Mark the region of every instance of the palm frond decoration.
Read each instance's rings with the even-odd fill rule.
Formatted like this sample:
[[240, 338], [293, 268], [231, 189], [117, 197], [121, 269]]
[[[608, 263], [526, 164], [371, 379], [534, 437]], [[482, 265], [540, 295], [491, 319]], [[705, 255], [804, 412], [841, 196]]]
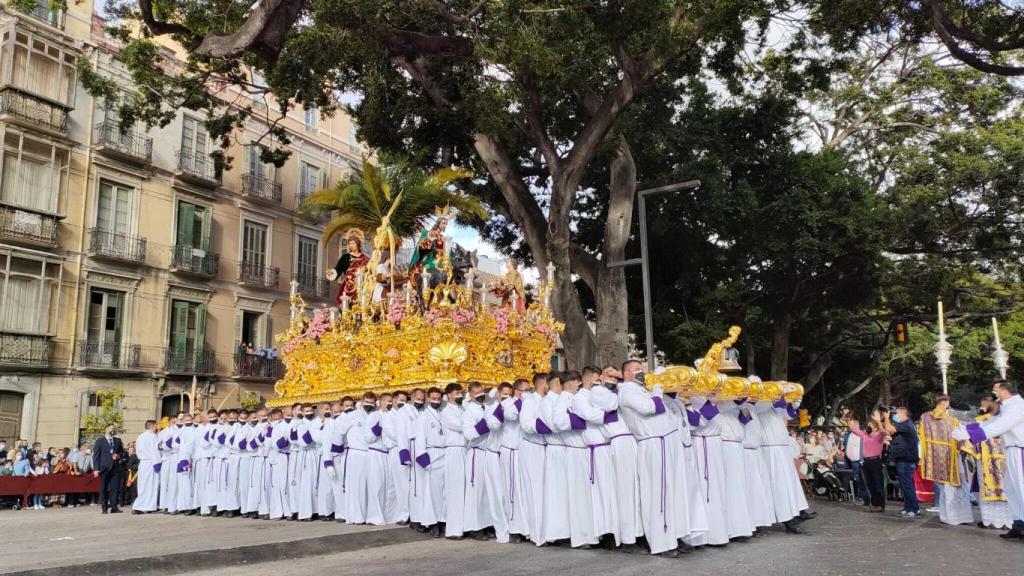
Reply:
[[[443, 168], [429, 174], [403, 161], [386, 161], [377, 167], [364, 157], [361, 170], [352, 173], [334, 187], [318, 191], [307, 198], [300, 211], [316, 215], [330, 213], [335, 214], [323, 232], [323, 240], [325, 244], [335, 235], [356, 227], [373, 237], [373, 253], [367, 269], [375, 270], [380, 261], [382, 250], [387, 246], [393, 272], [396, 239], [412, 237], [427, 225], [437, 208], [450, 207], [466, 218], [486, 218], [487, 212], [478, 200], [454, 191], [450, 185], [455, 181], [472, 175], [469, 171], [458, 168]], [[373, 283], [373, 274], [367, 274], [366, 283]]]

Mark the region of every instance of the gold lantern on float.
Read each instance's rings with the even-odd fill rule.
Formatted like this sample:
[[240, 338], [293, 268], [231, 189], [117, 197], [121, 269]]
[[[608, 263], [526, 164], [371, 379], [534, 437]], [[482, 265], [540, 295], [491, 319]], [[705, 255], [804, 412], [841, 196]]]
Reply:
[[696, 367], [685, 366], [670, 366], [645, 378], [649, 385], [660, 385], [665, 392], [675, 392], [684, 397], [700, 396], [720, 400], [732, 400], [744, 398], [750, 398], [757, 401], [775, 401], [784, 397], [791, 402], [802, 398], [803, 388], [799, 384], [784, 382], [762, 382], [758, 379], [731, 375], [722, 372], [735, 372], [739, 370], [738, 355], [733, 347], [742, 331], [738, 326], [732, 326], [729, 330], [729, 337], [712, 345], [704, 357], [696, 362]]

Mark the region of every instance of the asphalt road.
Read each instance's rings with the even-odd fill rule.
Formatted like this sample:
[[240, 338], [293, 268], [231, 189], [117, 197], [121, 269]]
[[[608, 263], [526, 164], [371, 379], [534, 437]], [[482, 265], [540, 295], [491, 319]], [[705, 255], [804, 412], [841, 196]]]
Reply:
[[675, 560], [603, 551], [585, 551], [520, 544], [426, 539], [405, 528], [377, 529], [316, 522], [308, 523], [189, 518], [165, 516], [100, 516], [95, 509], [0, 512], [0, 544], [5, 552], [0, 572], [32, 571], [50, 576], [101, 574], [199, 574], [210, 576], [315, 573], [328, 569], [332, 574], [446, 576], [465, 574], [504, 576], [575, 576], [652, 574], [677, 576], [681, 570], [700, 575], [783, 574], [790, 576], [843, 576], [876, 575], [923, 576], [1020, 574], [1024, 555], [1024, 542], [1006, 542], [997, 537], [998, 532], [965, 526], [942, 526], [934, 514], [919, 520], [899, 519], [893, 510], [884, 515], [869, 515], [856, 505], [815, 503], [820, 517], [806, 524], [808, 535], [794, 536], [777, 531], [747, 543], [736, 543], [724, 548], [699, 550]]

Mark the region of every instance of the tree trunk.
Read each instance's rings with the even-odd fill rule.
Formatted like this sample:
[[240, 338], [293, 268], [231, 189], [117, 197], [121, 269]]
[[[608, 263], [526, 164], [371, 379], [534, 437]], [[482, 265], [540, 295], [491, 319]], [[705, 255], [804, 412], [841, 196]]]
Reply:
[[[565, 323], [565, 328], [561, 340], [568, 365], [576, 369], [593, 362], [596, 355], [596, 346], [593, 332], [583, 312], [575, 287], [572, 282], [569, 229], [567, 226], [549, 226], [547, 237], [547, 260], [555, 266], [553, 288], [550, 294], [550, 305], [556, 318]], [[546, 278], [547, 270], [540, 270], [542, 277]]]
[[833, 362], [833, 358], [831, 352], [827, 352], [818, 355], [812, 363], [806, 376], [802, 379], [801, 383], [804, 388], [805, 397], [821, 380], [823, 376], [831, 366]]
[[787, 380], [788, 374], [789, 347], [792, 325], [794, 320], [791, 314], [787, 311], [776, 318], [774, 323], [771, 356], [770, 376], [772, 380], [779, 381]]
[[628, 299], [624, 268], [620, 266], [610, 267], [606, 264], [625, 260], [625, 250], [630, 236], [636, 190], [636, 169], [629, 145], [623, 135], [617, 138], [617, 154], [611, 165], [609, 206], [605, 226], [605, 237], [595, 286], [591, 286], [596, 299], [596, 335], [597, 361], [601, 366], [610, 365], [618, 366], [625, 360], [628, 352]]

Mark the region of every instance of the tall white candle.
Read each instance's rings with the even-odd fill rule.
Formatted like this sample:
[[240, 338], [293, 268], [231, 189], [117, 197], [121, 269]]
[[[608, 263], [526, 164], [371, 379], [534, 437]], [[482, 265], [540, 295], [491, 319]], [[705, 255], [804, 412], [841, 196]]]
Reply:
[[1000, 340], [998, 325], [997, 319], [993, 316], [992, 321], [994, 337], [995, 342], [997, 345], [1001, 343]]
[[940, 337], [945, 335], [944, 324], [944, 312], [942, 300], [938, 300], [938, 311], [939, 331]]

